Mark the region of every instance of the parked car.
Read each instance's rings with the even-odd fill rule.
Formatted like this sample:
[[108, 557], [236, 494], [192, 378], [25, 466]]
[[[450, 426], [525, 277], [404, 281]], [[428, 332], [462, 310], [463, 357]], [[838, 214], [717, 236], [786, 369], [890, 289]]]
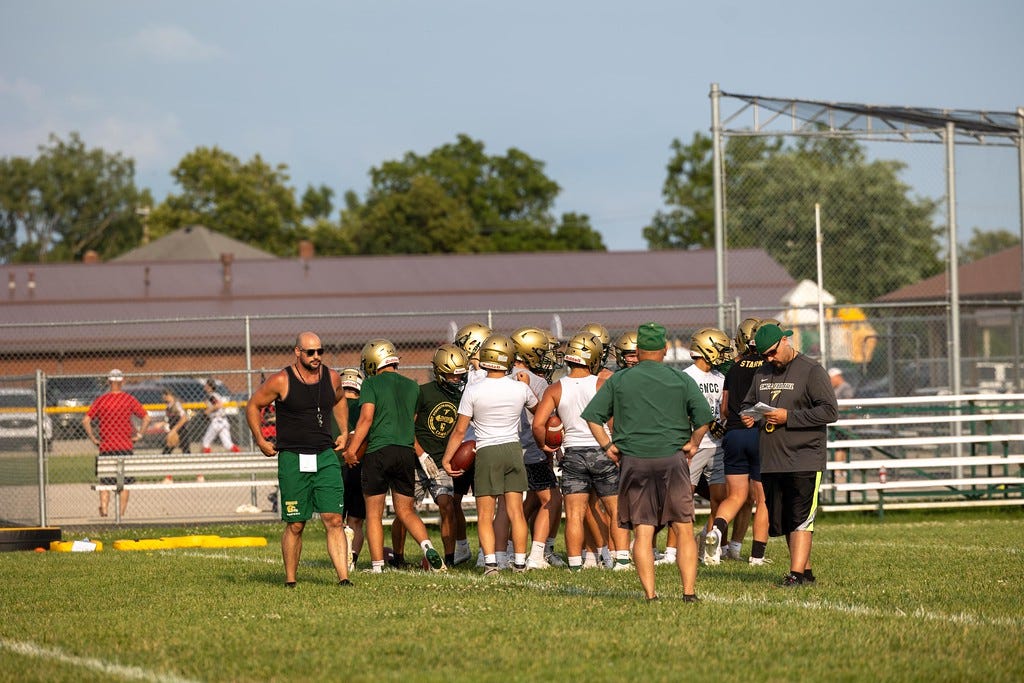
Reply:
[[85, 434], [82, 422], [85, 412], [95, 399], [107, 390], [107, 384], [99, 377], [52, 376], [46, 379], [46, 400], [47, 406], [58, 409], [52, 413], [53, 428], [55, 438], [64, 439], [84, 438]]
[[53, 436], [53, 429], [51, 417], [44, 413], [41, 427], [38, 417], [37, 397], [35, 390], [23, 388], [1, 388], [0, 393], [0, 448], [6, 450], [18, 448], [27, 449], [35, 449], [38, 443], [38, 437], [41, 429], [45, 449], [49, 450]]

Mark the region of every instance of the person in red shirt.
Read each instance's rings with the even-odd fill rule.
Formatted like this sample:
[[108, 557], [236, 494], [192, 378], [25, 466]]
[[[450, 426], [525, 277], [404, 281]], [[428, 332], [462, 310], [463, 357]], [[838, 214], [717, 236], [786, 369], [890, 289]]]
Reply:
[[[110, 384], [110, 391], [96, 398], [83, 419], [83, 426], [87, 436], [99, 449], [98, 458], [133, 454], [134, 443], [141, 438], [149, 423], [150, 418], [148, 413], [134, 396], [121, 390], [125, 379], [120, 369], [112, 369], [106, 378]], [[107, 517], [110, 495], [109, 491], [100, 491], [99, 514], [103, 517]], [[119, 494], [120, 515], [124, 516], [128, 501], [130, 491], [122, 490]], [[116, 484], [115, 478], [101, 477], [100, 484]], [[99, 437], [97, 438], [93, 429], [93, 420], [98, 420]], [[132, 419], [133, 415], [141, 419], [141, 425], [137, 430]], [[134, 478], [125, 478], [125, 483], [133, 483]]]

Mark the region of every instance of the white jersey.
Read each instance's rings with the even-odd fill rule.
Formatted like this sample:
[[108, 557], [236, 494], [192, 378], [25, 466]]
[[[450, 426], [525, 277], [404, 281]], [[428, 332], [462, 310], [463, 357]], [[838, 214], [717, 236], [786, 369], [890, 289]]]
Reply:
[[[709, 372], [701, 371], [695, 363], [682, 371], [688, 375], [694, 380], [704, 395], [711, 409], [713, 420], [719, 420], [721, 415], [721, 402], [724, 385], [724, 375], [714, 368]], [[699, 448], [719, 448], [722, 440], [712, 438], [710, 431], [702, 438]]]
[[[483, 380], [487, 377], [487, 371], [482, 368], [475, 368], [470, 365], [467, 374], [467, 386]], [[470, 424], [464, 438], [466, 440], [476, 440], [476, 435], [475, 430], [472, 424]]]
[[[524, 462], [528, 464], [543, 463], [547, 461], [549, 455], [538, 447], [532, 433], [533, 414], [524, 408], [522, 412], [519, 433], [520, 442], [524, 450]], [[546, 380], [525, 368], [514, 368], [513, 375], [522, 372], [527, 372], [530, 381], [529, 386], [531, 390], [538, 399], [542, 396], [548, 385]]]
[[561, 395], [557, 409], [558, 416], [562, 420], [564, 432], [563, 441], [563, 447], [568, 448], [584, 447], [589, 448], [600, 447], [590, 430], [587, 422], [580, 415], [597, 392], [597, 375], [590, 375], [585, 377], [572, 378], [567, 376], [560, 379]]
[[458, 412], [471, 418], [471, 424], [475, 431], [477, 448], [508, 443], [519, 443], [519, 429], [523, 408], [537, 405], [537, 398], [529, 386], [508, 376], [498, 378], [486, 378], [468, 385], [465, 390], [461, 399]]

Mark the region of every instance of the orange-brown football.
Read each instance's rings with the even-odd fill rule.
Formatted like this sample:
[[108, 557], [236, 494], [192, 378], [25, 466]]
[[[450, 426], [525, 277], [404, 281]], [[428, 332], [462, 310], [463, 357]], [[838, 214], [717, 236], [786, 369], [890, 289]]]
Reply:
[[553, 414], [548, 419], [546, 428], [545, 445], [551, 448], [558, 448], [562, 445], [564, 432], [562, 422], [558, 416]]
[[[368, 445], [368, 438], [363, 440], [363, 441], [355, 452], [356, 457], [359, 462], [361, 462], [366, 454], [366, 450]], [[352, 438], [354, 434], [354, 429], [349, 434], [349, 438], [348, 443], [351, 444], [352, 442]]]
[[476, 444], [475, 440], [468, 440], [461, 443], [453, 455], [451, 461], [451, 468], [456, 471], [460, 470], [464, 471], [469, 469], [474, 464], [476, 453]]

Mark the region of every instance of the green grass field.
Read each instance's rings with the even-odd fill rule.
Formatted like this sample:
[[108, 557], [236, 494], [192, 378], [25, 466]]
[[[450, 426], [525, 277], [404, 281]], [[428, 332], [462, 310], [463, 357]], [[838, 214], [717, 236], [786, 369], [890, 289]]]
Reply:
[[[787, 564], [781, 541], [773, 538], [768, 553], [777, 563], [759, 568], [735, 561], [699, 570], [700, 605], [684, 605], [675, 568], [658, 567], [659, 603], [644, 603], [634, 572], [544, 570], [484, 579], [477, 570], [457, 568], [442, 575], [416, 571], [369, 575], [356, 572], [353, 589], [336, 586], [318, 521], [308, 526], [297, 590], [284, 589], [278, 543], [281, 525], [235, 525], [197, 528], [65, 531], [65, 538], [100, 537], [109, 547], [101, 553], [7, 553], [1, 556], [0, 681], [146, 680], [151, 681], [618, 680], [827, 681], [1024, 681], [1024, 512], [1016, 509], [966, 512], [888, 513], [883, 523], [871, 516], [833, 515], [819, 521], [813, 554], [817, 586], [792, 589], [775, 587]], [[119, 552], [111, 549], [113, 539], [199, 534], [268, 536], [267, 548]], [[410, 542], [407, 557], [419, 560]]]

